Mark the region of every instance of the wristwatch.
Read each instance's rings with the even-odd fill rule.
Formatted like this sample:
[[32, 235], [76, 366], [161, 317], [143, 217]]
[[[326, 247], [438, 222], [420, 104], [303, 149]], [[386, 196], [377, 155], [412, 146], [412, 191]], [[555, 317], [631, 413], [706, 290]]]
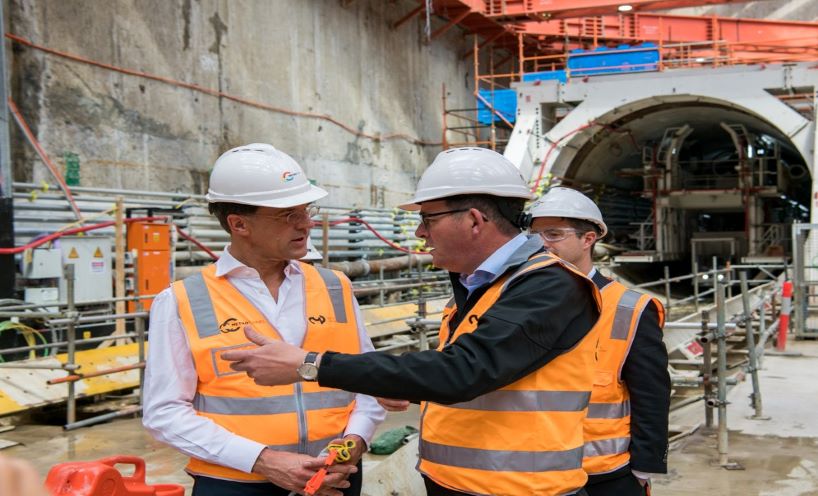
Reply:
[[297, 372], [302, 379], [306, 381], [316, 381], [318, 374], [318, 366], [316, 362], [318, 356], [318, 352], [308, 352], [304, 359], [303, 363], [297, 368]]

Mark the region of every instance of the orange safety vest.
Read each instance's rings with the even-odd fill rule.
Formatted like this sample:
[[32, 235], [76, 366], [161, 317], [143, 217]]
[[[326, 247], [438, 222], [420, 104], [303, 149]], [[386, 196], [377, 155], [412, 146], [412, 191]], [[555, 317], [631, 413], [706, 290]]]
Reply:
[[631, 436], [630, 423], [630, 402], [628, 388], [621, 378], [621, 373], [644, 309], [651, 300], [659, 310], [659, 326], [664, 326], [664, 308], [658, 300], [628, 288], [613, 280], [601, 290], [603, 304], [602, 313], [596, 326], [599, 341], [594, 382], [588, 413], [584, 424], [585, 440], [583, 468], [590, 475], [602, 474], [612, 472], [628, 464], [630, 459], [629, 449]]
[[[441, 486], [469, 494], [500, 495], [556, 495], [569, 494], [582, 488], [588, 478], [581, 466], [583, 446], [582, 422], [589, 402], [593, 378], [593, 355], [596, 338], [589, 334], [574, 347], [520, 380], [466, 402], [449, 405], [425, 402], [422, 406], [419, 471]], [[476, 330], [480, 316], [489, 310], [512, 280], [529, 272], [557, 265], [586, 281], [594, 293], [597, 304], [601, 308], [600, 295], [595, 285], [583, 274], [557, 257], [547, 253], [537, 253], [510, 275], [497, 279], [463, 319], [451, 335], [448, 322], [456, 309], [453, 303], [445, 310], [440, 330], [440, 343], [438, 351], [461, 336]]]
[[[257, 332], [274, 339], [282, 339], [278, 332], [266, 319], [224, 276], [217, 278], [215, 265], [208, 265], [200, 273], [172, 284], [182, 324], [187, 334], [199, 382], [192, 404], [198, 415], [205, 417], [235, 434], [262, 443], [275, 450], [316, 455], [333, 439], [342, 435], [354, 406], [354, 394], [320, 386], [316, 382], [301, 382], [285, 386], [259, 386], [243, 372], [233, 371], [221, 356], [223, 351], [257, 346], [247, 341], [243, 331], [244, 325], [251, 325]], [[300, 263], [304, 276], [306, 333], [302, 347], [312, 351], [332, 350], [354, 354], [361, 353], [351, 284], [344, 274]], [[265, 481], [262, 476], [243, 472], [191, 457], [186, 470], [192, 474], [239, 481]]]

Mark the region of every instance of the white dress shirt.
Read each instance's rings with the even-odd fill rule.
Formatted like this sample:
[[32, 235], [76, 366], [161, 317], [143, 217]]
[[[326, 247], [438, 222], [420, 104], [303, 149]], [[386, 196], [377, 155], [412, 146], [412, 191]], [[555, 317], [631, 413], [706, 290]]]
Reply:
[[[172, 446], [189, 456], [249, 473], [265, 445], [235, 434], [203, 416], [197, 415], [192, 406], [198, 380], [187, 336], [180, 319], [176, 300], [172, 288], [167, 288], [156, 297], [151, 307], [150, 318], [150, 343], [145, 372], [143, 412], [143, 425], [155, 438]], [[228, 246], [216, 263], [216, 276], [227, 276], [228, 281], [266, 317], [287, 343], [301, 347], [306, 333], [304, 278], [299, 264], [292, 260], [285, 268], [285, 278], [279, 289], [277, 302], [272, 296], [256, 270], [241, 263], [229, 253]], [[371, 396], [355, 394], [356, 405], [350, 416], [344, 435], [357, 434], [369, 444], [378, 424], [385, 418], [385, 412]], [[366, 333], [358, 304], [353, 297], [353, 305], [357, 321], [361, 352], [375, 351], [371, 341]]]

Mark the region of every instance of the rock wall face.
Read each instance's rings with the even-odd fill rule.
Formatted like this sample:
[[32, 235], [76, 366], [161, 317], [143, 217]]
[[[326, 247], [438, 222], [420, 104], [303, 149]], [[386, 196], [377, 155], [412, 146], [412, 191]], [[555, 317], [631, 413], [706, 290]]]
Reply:
[[[423, 15], [395, 29], [391, 26], [418, 5], [415, 0], [9, 0], [6, 12], [8, 32], [44, 46], [107, 64], [190, 83], [247, 100], [242, 102], [71, 60], [10, 41], [9, 66], [12, 96], [43, 146], [59, 166], [64, 166], [66, 152], [79, 156], [81, 186], [205, 193], [209, 171], [217, 156], [231, 147], [252, 142], [269, 142], [296, 158], [312, 179], [332, 193], [324, 205], [393, 206], [409, 197], [419, 176], [441, 147], [410, 142], [417, 139], [432, 143], [441, 141], [441, 84], [446, 83], [451, 106], [473, 107], [470, 58], [461, 58], [472, 43], [457, 27], [427, 44]], [[53, 183], [49, 174], [13, 123], [14, 180]], [[327, 120], [256, 107], [251, 102], [286, 111], [327, 115], [352, 129], [353, 133]], [[378, 141], [354, 134], [354, 130], [371, 135], [401, 133], [411, 138]], [[444, 22], [432, 17], [432, 30]]]

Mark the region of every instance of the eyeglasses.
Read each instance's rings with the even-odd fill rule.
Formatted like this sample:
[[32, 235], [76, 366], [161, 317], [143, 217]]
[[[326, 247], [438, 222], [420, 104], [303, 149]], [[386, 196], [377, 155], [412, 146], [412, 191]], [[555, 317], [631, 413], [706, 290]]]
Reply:
[[549, 242], [558, 242], [563, 240], [567, 238], [570, 233], [580, 234], [582, 232], [573, 228], [550, 228], [540, 231], [530, 231], [531, 234], [536, 234], [543, 238], [544, 241]]
[[446, 215], [457, 213], [465, 212], [471, 209], [468, 208], [463, 208], [459, 209], [445, 211], [430, 213], [420, 213], [420, 218], [422, 225], [423, 223], [424, 228], [429, 229], [430, 225], [429, 221], [431, 219]]
[[320, 211], [320, 207], [316, 206], [309, 206], [307, 209], [292, 211], [286, 214], [276, 215], [253, 214], [258, 217], [266, 217], [274, 219], [278, 221], [283, 221], [290, 225], [297, 225], [318, 215]]

